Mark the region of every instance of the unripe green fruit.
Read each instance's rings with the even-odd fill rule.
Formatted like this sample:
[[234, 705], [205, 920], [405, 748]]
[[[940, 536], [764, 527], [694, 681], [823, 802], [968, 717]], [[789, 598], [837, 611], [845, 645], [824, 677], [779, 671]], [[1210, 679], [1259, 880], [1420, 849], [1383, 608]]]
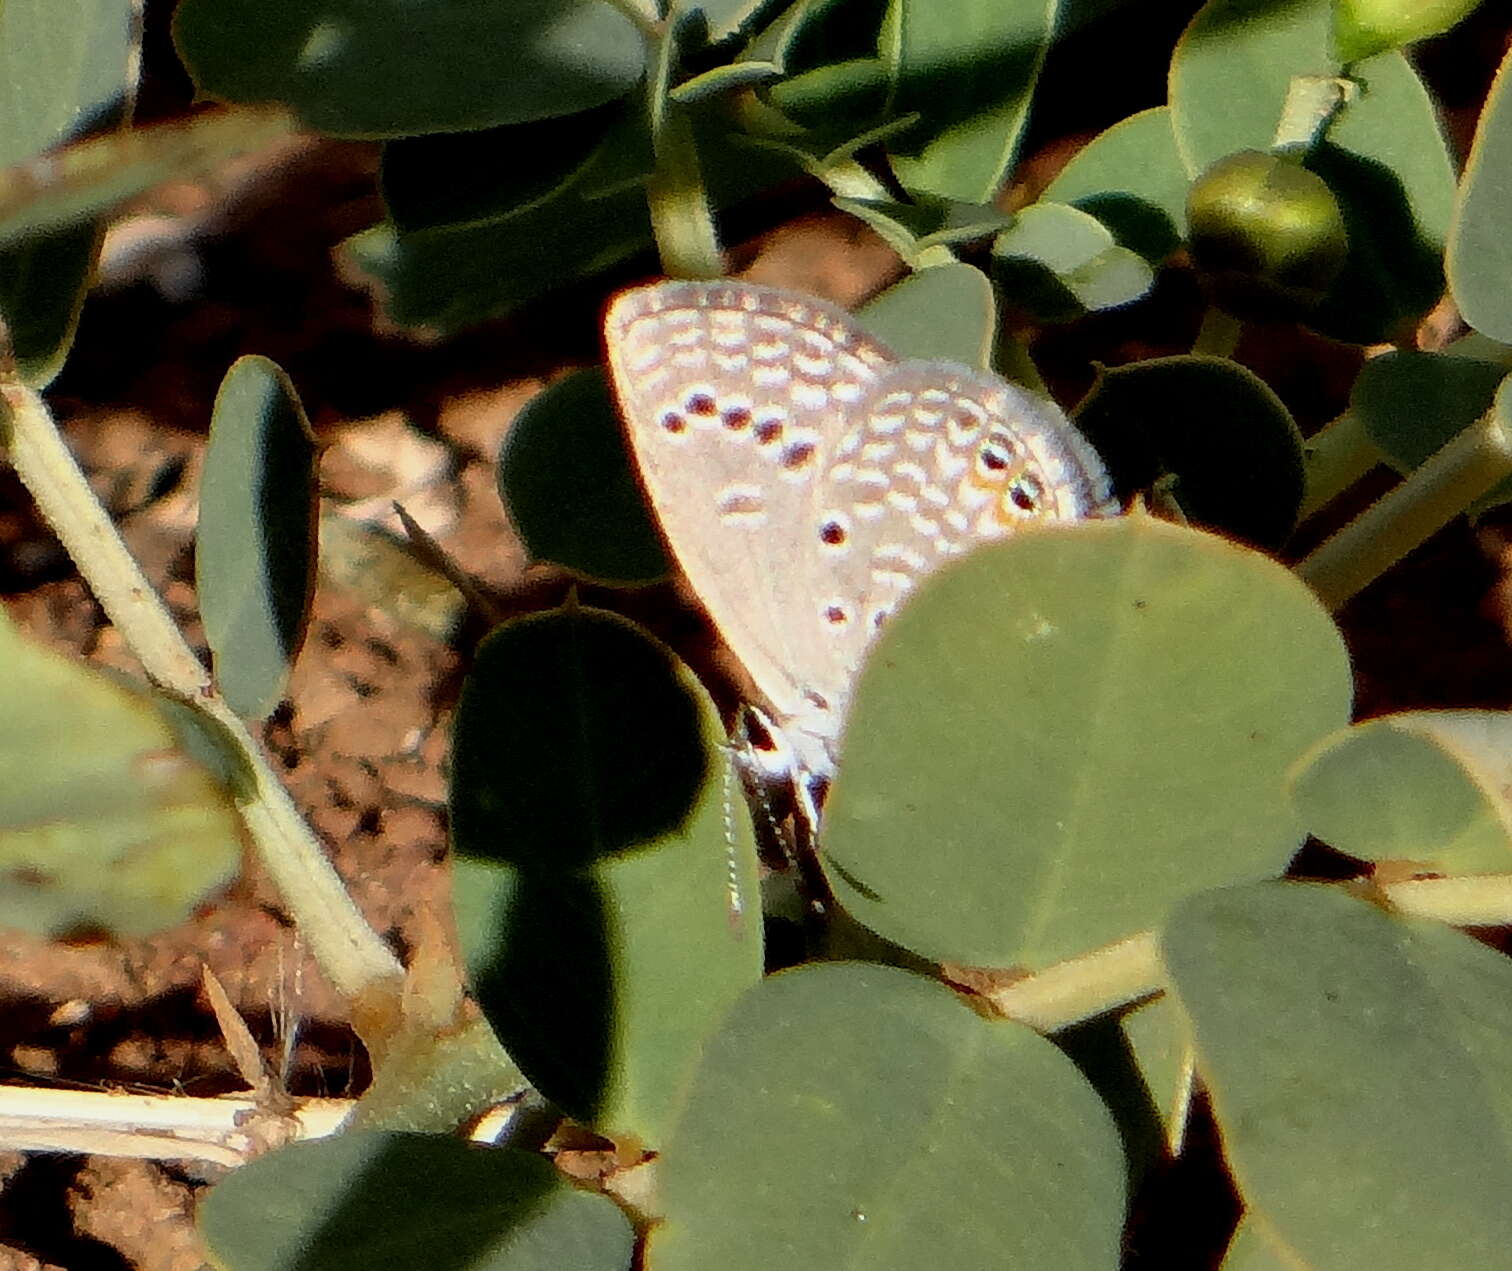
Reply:
[[1480, 0], [1335, 0], [1334, 42], [1341, 61], [1347, 64], [1386, 50], [1395, 48], [1448, 31], [1477, 7]]
[[1189, 249], [1215, 304], [1241, 319], [1297, 318], [1321, 301], [1338, 275], [1349, 251], [1341, 210], [1325, 182], [1291, 157], [1262, 151], [1239, 151], [1215, 162], [1193, 182], [1188, 195]]

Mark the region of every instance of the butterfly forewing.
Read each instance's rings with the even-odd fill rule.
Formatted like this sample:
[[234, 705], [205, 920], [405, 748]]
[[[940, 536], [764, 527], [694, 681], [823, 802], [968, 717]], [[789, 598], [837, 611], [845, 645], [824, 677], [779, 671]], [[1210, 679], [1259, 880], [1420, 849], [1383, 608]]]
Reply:
[[840, 438], [892, 356], [838, 308], [788, 293], [743, 284], [688, 282], [640, 288], [617, 298], [605, 323], [611, 372], [647, 491], [674, 554], [726, 640], [781, 718], [805, 712], [808, 692], [837, 692], [842, 685], [812, 685], [816, 635], [804, 592], [815, 572], [821, 544], [798, 537], [798, 526], [813, 522], [817, 490]]

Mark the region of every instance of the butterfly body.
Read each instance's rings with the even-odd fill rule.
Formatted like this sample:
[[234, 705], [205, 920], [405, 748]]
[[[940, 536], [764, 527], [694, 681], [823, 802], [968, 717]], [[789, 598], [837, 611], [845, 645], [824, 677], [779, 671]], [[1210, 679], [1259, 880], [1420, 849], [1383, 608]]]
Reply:
[[622, 293], [609, 308], [605, 331], [611, 373], [645, 488], [683, 572], [764, 696], [808, 786], [826, 783], [834, 768], [846, 703], [860, 663], [883, 622], [918, 582], [954, 554], [1037, 521], [1074, 519], [1113, 512], [1106, 472], [1094, 451], [1054, 406], [988, 373], [949, 363], [898, 359], [842, 309], [795, 293], [739, 282], [666, 282]]

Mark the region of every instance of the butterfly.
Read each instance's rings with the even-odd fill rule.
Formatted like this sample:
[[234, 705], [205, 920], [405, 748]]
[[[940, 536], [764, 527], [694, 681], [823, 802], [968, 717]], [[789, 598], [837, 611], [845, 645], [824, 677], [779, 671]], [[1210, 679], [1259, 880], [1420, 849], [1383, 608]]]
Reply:
[[770, 721], [786, 746], [769, 777], [792, 780], [812, 828], [836, 765], [847, 702], [860, 665], [883, 623], [915, 585], [954, 555], [1038, 521], [1067, 521], [1117, 512], [1107, 472], [1094, 449], [1053, 404], [988, 372], [946, 362], [900, 359], [835, 305], [785, 290], [730, 280], [665, 282], [625, 291], [611, 303], [604, 327], [610, 372], [645, 490], [683, 573], [770, 708]]

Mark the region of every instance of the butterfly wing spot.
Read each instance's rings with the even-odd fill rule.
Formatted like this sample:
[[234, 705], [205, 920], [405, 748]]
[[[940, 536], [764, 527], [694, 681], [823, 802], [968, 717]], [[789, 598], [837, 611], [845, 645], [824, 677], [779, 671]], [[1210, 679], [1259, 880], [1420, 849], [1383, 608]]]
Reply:
[[1032, 473], [1024, 472], [1009, 487], [1007, 496], [1014, 506], [1028, 513], [1036, 513], [1040, 508], [1044, 493], [1042, 484]]
[[968, 458], [957, 449], [949, 445], [944, 439], [939, 439], [936, 444], [932, 457], [936, 477], [942, 483], [954, 486], [967, 470], [969, 463]]
[[782, 422], [778, 419], [768, 417], [760, 420], [755, 424], [754, 435], [758, 443], [763, 446], [774, 444], [781, 439], [783, 428]]
[[715, 397], [709, 392], [696, 391], [688, 394], [684, 402], [684, 408], [688, 414], [704, 417], [712, 416], [720, 412]]
[[931, 543], [939, 553], [948, 553], [952, 545], [941, 530], [940, 522], [915, 510], [909, 517], [909, 525], [917, 535]]
[[794, 402], [798, 407], [812, 411], [821, 411], [830, 403], [830, 396], [826, 388], [821, 384], [803, 381], [794, 384], [790, 390]]
[[716, 501], [716, 509], [720, 520], [727, 524], [749, 528], [764, 525], [766, 521], [766, 502], [762, 487], [747, 483], [735, 483], [721, 490]]
[[848, 625], [850, 621], [850, 614], [846, 607], [840, 604], [831, 604], [824, 607], [823, 612], [823, 620], [833, 627], [842, 627]]
[[787, 446], [783, 452], [780, 460], [783, 467], [793, 472], [800, 471], [812, 464], [816, 447], [812, 442], [800, 441]]
[[791, 378], [791, 374], [787, 367], [783, 365], [757, 366], [752, 373], [752, 380], [754, 385], [759, 388], [769, 390], [785, 389]]
[[836, 515], [831, 515], [824, 520], [819, 529], [819, 538], [821, 543], [827, 547], [834, 548], [842, 548], [846, 546], [849, 540], [849, 530], [843, 519]]
[[901, 544], [879, 544], [874, 554], [873, 562], [875, 566], [891, 566], [890, 574], [912, 572], [916, 573], [928, 568], [930, 562], [924, 555], [914, 548]]
[[675, 435], [685, 432], [687, 427], [687, 421], [682, 415], [675, 411], [668, 410], [661, 416], [661, 427], [667, 433]]
[[721, 415], [722, 422], [725, 428], [733, 432], [738, 432], [743, 430], [751, 424], [753, 417], [751, 409], [744, 405], [733, 405], [725, 408]]
[[927, 484], [928, 475], [923, 466], [912, 460], [902, 460], [894, 465], [894, 484], [902, 484], [906, 487], [918, 489]]
[[916, 575], [912, 571], [881, 569], [872, 570], [872, 579], [878, 586], [900, 594], [906, 593], [912, 586]]
[[985, 416], [973, 403], [961, 403], [947, 419], [947, 441], [952, 448], [960, 449], [968, 446], [975, 441], [985, 422]]

